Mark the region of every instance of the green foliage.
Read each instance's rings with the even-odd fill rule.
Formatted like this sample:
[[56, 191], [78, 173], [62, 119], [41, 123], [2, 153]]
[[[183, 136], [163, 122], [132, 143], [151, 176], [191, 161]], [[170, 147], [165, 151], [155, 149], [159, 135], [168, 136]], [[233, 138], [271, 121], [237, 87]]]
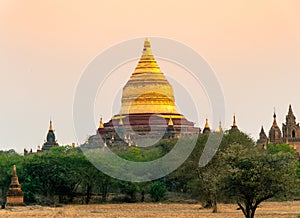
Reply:
[[300, 179], [300, 162], [298, 162], [297, 175], [298, 179]]
[[122, 193], [126, 194], [126, 196], [124, 200], [126, 202], [130, 202], [130, 203], [138, 201], [137, 200], [137, 196], [136, 196], [140, 189], [139, 185], [137, 183], [127, 182], [120, 182], [119, 185], [120, 188]]
[[228, 173], [224, 174], [222, 185], [223, 183], [227, 195], [235, 199], [246, 218], [253, 218], [257, 207], [262, 202], [273, 197], [285, 197], [291, 194], [295, 191], [296, 177], [296, 157], [294, 151], [286, 148], [286, 146], [271, 147], [270, 150], [265, 151], [264, 149], [235, 143], [231, 145], [224, 151], [222, 155], [226, 163]]
[[161, 182], [156, 182], [152, 184], [151, 184], [149, 192], [151, 196], [152, 199], [156, 202], [157, 202], [163, 198], [165, 197], [167, 190], [165, 183]]
[[268, 153], [272, 154], [281, 153], [294, 153], [295, 157], [296, 155], [296, 151], [293, 147], [289, 145], [284, 143], [280, 144], [278, 144], [274, 145], [273, 143], [269, 143], [267, 147], [267, 149]]
[[[72, 202], [76, 194], [80, 193], [82, 203], [88, 204], [97, 195], [102, 202], [106, 202], [110, 193], [126, 195], [122, 201], [130, 202], [145, 201], [145, 193], [149, 193], [154, 201], [158, 201], [165, 197], [167, 190], [190, 195], [203, 203], [203, 205], [213, 207], [213, 211], [217, 212], [217, 201], [236, 201], [245, 214], [253, 214], [259, 203], [271, 197], [281, 198], [291, 196], [298, 187], [300, 176], [300, 164], [296, 160], [296, 151], [287, 144], [275, 145], [270, 144], [266, 150], [256, 147], [254, 141], [248, 135], [236, 130], [225, 131], [219, 149], [205, 167], [199, 167], [199, 160], [208, 139], [208, 134], [200, 135], [193, 151], [186, 161], [179, 168], [169, 175], [163, 178], [163, 182], [157, 181], [145, 183], [133, 183], [115, 180], [100, 171], [88, 160], [93, 159], [93, 163], [100, 164], [105, 162], [109, 156], [102, 155], [99, 163], [100, 154], [105, 154], [105, 149], [95, 149], [89, 150], [83, 154], [81, 150], [70, 146], [61, 147], [54, 147], [51, 151], [37, 154], [21, 156], [12, 151], [8, 152], [0, 152], [0, 186], [4, 197], [11, 179], [13, 163], [17, 165], [18, 176], [23, 190], [26, 203], [41, 203], [42, 196], [52, 202], [59, 200], [62, 204]], [[147, 148], [139, 147], [133, 147], [115, 146], [114, 151], [119, 156], [128, 160], [140, 162], [154, 160], [167, 154], [173, 147], [178, 140], [160, 140], [156, 145]], [[116, 165], [114, 170], [118, 173], [121, 168], [128, 167]], [[186, 143], [190, 143], [187, 138]], [[143, 176], [143, 171], [139, 172]]]
[[31, 203], [36, 203], [37, 201], [35, 195], [40, 192], [40, 187], [41, 187], [38, 179], [36, 178], [32, 178], [31, 176], [27, 176], [23, 182], [22, 183], [22, 188], [24, 195], [24, 200], [25, 202], [30, 204]]

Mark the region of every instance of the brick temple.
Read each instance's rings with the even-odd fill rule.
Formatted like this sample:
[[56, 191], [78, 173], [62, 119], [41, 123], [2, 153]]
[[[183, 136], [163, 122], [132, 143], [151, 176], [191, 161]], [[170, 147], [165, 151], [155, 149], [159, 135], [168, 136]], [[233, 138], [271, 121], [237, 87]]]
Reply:
[[24, 204], [24, 195], [19, 182], [16, 170], [16, 165], [14, 165], [13, 168], [13, 173], [10, 186], [6, 196], [6, 205], [9, 206], [23, 206]]

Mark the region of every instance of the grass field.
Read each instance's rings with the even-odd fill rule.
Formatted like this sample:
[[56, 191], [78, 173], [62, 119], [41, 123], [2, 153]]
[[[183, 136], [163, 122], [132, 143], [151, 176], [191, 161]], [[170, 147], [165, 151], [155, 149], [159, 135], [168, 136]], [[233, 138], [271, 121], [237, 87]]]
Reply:
[[[140, 203], [138, 204], [104, 204], [82, 205], [67, 205], [55, 208], [38, 206], [14, 207], [8, 207], [4, 210], [0, 210], [0, 217], [12, 217], [10, 218], [21, 217], [23, 218], [28, 217], [115, 217], [144, 217], [142, 218], [151, 217], [159, 217], [163, 218], [172, 217], [201, 217], [210, 218], [214, 217], [221, 218], [236, 218], [243, 217], [241, 210], [236, 210], [237, 206], [229, 204], [220, 204], [218, 208], [219, 212], [214, 214], [208, 209], [200, 209], [200, 206], [195, 204], [168, 204]], [[257, 209], [256, 216], [258, 218], [262, 217], [277, 218], [297, 218], [300, 213], [300, 201], [296, 201], [294, 202], [268, 202], [264, 203]]]

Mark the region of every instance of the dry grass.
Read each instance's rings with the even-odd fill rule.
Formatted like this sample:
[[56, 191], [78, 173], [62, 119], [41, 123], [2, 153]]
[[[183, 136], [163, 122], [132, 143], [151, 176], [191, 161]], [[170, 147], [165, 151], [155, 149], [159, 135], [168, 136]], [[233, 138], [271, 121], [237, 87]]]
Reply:
[[[211, 210], [205, 209], [199, 209], [201, 206], [194, 204], [163, 204], [141, 203], [139, 204], [105, 204], [83, 205], [67, 205], [63, 207], [54, 208], [37, 206], [15, 207], [9, 207], [4, 210], [0, 210], [0, 217], [12, 217], [10, 218], [20, 217], [24, 218], [29, 217], [115, 217], [141, 217], [145, 218], [150, 217], [158, 217], [162, 218], [171, 217], [202, 217], [208, 218], [212, 217], [223, 218], [238, 218], [243, 217], [241, 210], [236, 210], [237, 206], [224, 204], [219, 205], [219, 212], [215, 214], [211, 214]], [[282, 202], [278, 203], [270, 202], [263, 203], [257, 210], [256, 217], [258, 218], [262, 217], [283, 218], [297, 218], [297, 215], [300, 214], [300, 201], [295, 202]]]

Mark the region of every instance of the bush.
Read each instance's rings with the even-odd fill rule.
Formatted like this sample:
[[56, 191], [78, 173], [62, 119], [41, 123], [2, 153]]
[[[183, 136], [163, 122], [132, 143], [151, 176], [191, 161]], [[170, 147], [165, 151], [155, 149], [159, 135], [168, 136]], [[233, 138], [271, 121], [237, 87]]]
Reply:
[[150, 188], [150, 192], [149, 190], [152, 199], [156, 202], [157, 202], [163, 198], [165, 197], [167, 190], [165, 183], [161, 182], [156, 182], [152, 184]]

